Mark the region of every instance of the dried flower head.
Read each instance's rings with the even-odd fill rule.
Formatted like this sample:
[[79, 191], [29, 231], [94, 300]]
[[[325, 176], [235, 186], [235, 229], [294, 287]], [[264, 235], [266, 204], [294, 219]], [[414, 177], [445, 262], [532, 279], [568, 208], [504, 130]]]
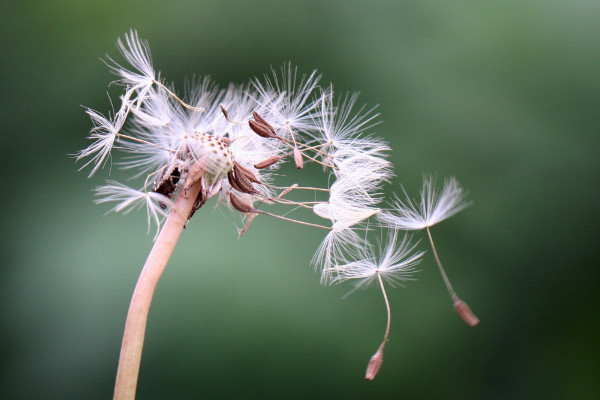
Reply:
[[[428, 228], [466, 207], [463, 190], [454, 179], [447, 180], [441, 193], [435, 190], [433, 177], [425, 178], [420, 204], [407, 199], [395, 201], [392, 213], [383, 209], [383, 186], [393, 177], [392, 166], [387, 158], [390, 148], [387, 143], [373, 134], [372, 129], [379, 121], [375, 109], [357, 105], [358, 94], [336, 95], [332, 85], [321, 85], [322, 77], [316, 71], [304, 76], [290, 64], [248, 84], [219, 87], [208, 78], [193, 79], [181, 98], [176, 93], [175, 86], [164, 81], [153, 66], [148, 43], [140, 39], [134, 30], [116, 44], [126, 63], [124, 67], [109, 57], [107, 63], [123, 89], [118, 110], [107, 117], [91, 109], [86, 110], [94, 125], [89, 136], [93, 143], [76, 154], [77, 161], [85, 160], [82, 168], [91, 167], [90, 176], [95, 175], [117, 152], [124, 156], [116, 162], [140, 181], [141, 190], [112, 181], [97, 189], [98, 203], [117, 202], [111, 211], [127, 212], [136, 207], [146, 207], [149, 222], [161, 227], [161, 218], [169, 216], [157, 240], [168, 230], [184, 229], [182, 225], [169, 225], [170, 217], [178, 212], [179, 199], [186, 205], [184, 218], [188, 221], [211, 197], [218, 197], [218, 202], [240, 213], [246, 222], [238, 231], [240, 236], [246, 232], [252, 220], [261, 215], [323, 229], [328, 231], [311, 261], [321, 272], [321, 282], [331, 284], [355, 279], [358, 288], [377, 281], [384, 296], [388, 313], [388, 324], [383, 342], [369, 365], [366, 377], [372, 380], [381, 366], [383, 351], [390, 329], [390, 309], [383, 281], [393, 285], [409, 278], [423, 254], [405, 236], [398, 243], [398, 231]], [[285, 162], [294, 163], [300, 177], [311, 163], [322, 166], [326, 186], [318, 187], [278, 183], [284, 174], [273, 174]], [[387, 241], [384, 246], [374, 247], [369, 240], [373, 228], [387, 231]], [[457, 312], [473, 323], [466, 304], [456, 303]], [[273, 205], [288, 207], [284, 214], [273, 212]], [[322, 219], [320, 223], [312, 223], [313, 213]]]

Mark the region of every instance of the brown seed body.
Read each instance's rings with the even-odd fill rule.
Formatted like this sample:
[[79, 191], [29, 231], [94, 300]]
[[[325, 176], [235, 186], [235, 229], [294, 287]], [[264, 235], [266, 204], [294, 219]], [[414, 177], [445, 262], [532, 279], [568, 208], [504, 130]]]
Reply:
[[272, 156], [254, 165], [255, 169], [263, 169], [275, 164], [280, 161], [283, 157], [279, 156]]
[[234, 171], [236, 175], [243, 175], [245, 179], [246, 179], [253, 183], [261, 184], [262, 182], [256, 178], [255, 174], [251, 171], [245, 168], [238, 163], [234, 161]]
[[254, 119], [259, 123], [263, 125], [272, 133], [273, 137], [277, 137], [275, 130], [272, 125], [271, 125], [259, 114], [255, 111], [254, 110], [253, 115]]
[[454, 307], [455, 311], [464, 322], [473, 327], [479, 323], [479, 319], [470, 309], [468, 305], [463, 300], [457, 299], [454, 303]]
[[304, 167], [304, 163], [302, 154], [298, 148], [294, 146], [293, 153], [295, 164], [298, 169], [302, 169]]
[[232, 192], [230, 192], [229, 196], [231, 205], [237, 210], [243, 213], [250, 214], [254, 214], [259, 213], [259, 211], [250, 206], [246, 204], [237, 196]]
[[232, 187], [233, 188], [238, 191], [243, 192], [243, 190], [239, 185], [232, 171], [227, 174], [228, 180], [228, 181]]
[[228, 112], [222, 104], [219, 104], [221, 110], [226, 119], [229, 120], [229, 117]]
[[236, 190], [240, 192], [256, 195], [260, 193], [253, 187], [251, 182], [239, 175], [237, 175], [232, 171], [228, 173], [228, 180], [231, 186]]
[[249, 120], [248, 122], [251, 129], [258, 135], [265, 138], [276, 138], [277, 136], [272, 128], [270, 129], [266, 126], [260, 123], [253, 120]]

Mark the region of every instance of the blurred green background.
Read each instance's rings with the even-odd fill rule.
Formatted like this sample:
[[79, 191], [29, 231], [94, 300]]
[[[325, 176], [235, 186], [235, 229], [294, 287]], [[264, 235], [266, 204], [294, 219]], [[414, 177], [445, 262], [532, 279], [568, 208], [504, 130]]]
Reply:
[[589, 399], [600, 394], [598, 254], [600, 91], [600, 1], [313, 1], [115, 1], [87, 2], [73, 1], [4, 1], [0, 3], [0, 113], [3, 202], [0, 284], [1, 399], [111, 399], [126, 311], [137, 276], [152, 243], [143, 213], [103, 216], [109, 207], [94, 205], [92, 189], [109, 177], [118, 180], [125, 176], [116, 168], [103, 170], [91, 179], [67, 156], [89, 145], [85, 138], [91, 125], [81, 105], [108, 112], [107, 84], [114, 78], [99, 58], [118, 55], [114, 41], [133, 27], [150, 42], [156, 68], [182, 89], [185, 77], [209, 74], [220, 84], [244, 82], [290, 60], [306, 73], [316, 67], [339, 91], [361, 91], [361, 102], [379, 107], [384, 122], [375, 130], [392, 144], [397, 177], [387, 189], [397, 191], [401, 181], [412, 194], [419, 189], [423, 171], [456, 177], [468, 190], [475, 205], [433, 229], [440, 253], [458, 293], [470, 304], [483, 322], [471, 329], [456, 318], [430, 253], [421, 265], [417, 280], [390, 292], [393, 316], [391, 337], [382, 369], [373, 383], [362, 380], [366, 363], [376, 349], [385, 328], [385, 311], [379, 290], [359, 291], [342, 301], [351, 286], [322, 287], [309, 262], [323, 234], [309, 228], [260, 217], [239, 241], [231, 212], [208, 206], [199, 211], [183, 236], [157, 290], [150, 316], [138, 390], [138, 399], [394, 399]]

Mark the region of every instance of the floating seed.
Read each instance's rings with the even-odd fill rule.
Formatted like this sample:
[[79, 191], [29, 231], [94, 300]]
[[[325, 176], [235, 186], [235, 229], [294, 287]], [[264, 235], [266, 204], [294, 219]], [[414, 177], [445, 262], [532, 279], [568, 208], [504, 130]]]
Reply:
[[463, 300], [457, 299], [454, 303], [454, 307], [455, 311], [464, 322], [473, 327], [477, 325], [479, 321], [478, 317], [471, 311], [468, 305]]
[[377, 374], [382, 364], [383, 360], [383, 350], [381, 346], [376, 353], [372, 356], [368, 364], [365, 376], [365, 380], [373, 380]]

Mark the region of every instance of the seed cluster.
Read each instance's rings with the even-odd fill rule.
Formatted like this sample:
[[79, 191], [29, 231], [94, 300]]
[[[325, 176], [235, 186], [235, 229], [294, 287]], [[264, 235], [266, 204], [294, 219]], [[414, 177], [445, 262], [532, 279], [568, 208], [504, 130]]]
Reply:
[[216, 137], [208, 133], [194, 135], [195, 141], [184, 151], [180, 152], [174, 160], [163, 167], [157, 175], [153, 187], [153, 191], [165, 195], [170, 198], [177, 189], [180, 180], [185, 181], [186, 190], [197, 181], [202, 180], [203, 189], [200, 195], [203, 200], [208, 199], [210, 189], [234, 168], [233, 154], [229, 148], [230, 139]]
[[233, 156], [231, 151], [229, 148], [231, 142], [227, 138], [214, 136], [208, 133], [203, 133], [196, 136], [200, 149], [199, 154], [210, 154], [211, 163], [214, 163], [216, 169], [228, 172], [233, 166]]

